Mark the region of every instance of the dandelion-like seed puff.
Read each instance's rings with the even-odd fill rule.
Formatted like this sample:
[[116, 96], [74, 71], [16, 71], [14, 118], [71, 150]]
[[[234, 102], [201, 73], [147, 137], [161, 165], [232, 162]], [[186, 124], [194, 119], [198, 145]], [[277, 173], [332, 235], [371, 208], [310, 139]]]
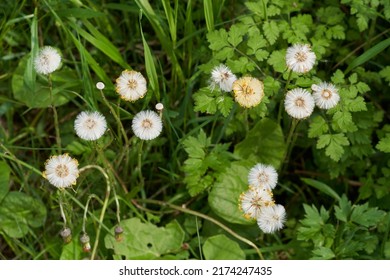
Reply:
[[40, 74], [47, 75], [53, 72], [59, 68], [61, 64], [61, 57], [58, 51], [54, 48], [50, 46], [46, 46], [42, 48], [41, 48], [37, 56], [35, 57], [34, 62], [34, 67], [36, 72]]
[[250, 169], [248, 177], [248, 183], [253, 186], [257, 188], [262, 188], [270, 190], [274, 189], [277, 183], [278, 179], [278, 175], [275, 168], [272, 166], [259, 163]]
[[74, 125], [75, 130], [77, 135], [81, 138], [85, 140], [91, 141], [99, 139], [103, 135], [107, 128], [106, 118], [101, 113], [97, 112], [81, 112], [76, 118]]
[[311, 51], [311, 47], [307, 44], [294, 44], [294, 45], [288, 48], [286, 54], [286, 63], [288, 68], [293, 71], [299, 73], [305, 73], [309, 71], [313, 68], [314, 65], [316, 60], [316, 56], [314, 52]]
[[228, 67], [222, 64], [221, 65], [214, 67], [211, 73], [211, 87], [213, 88], [217, 85], [222, 91], [227, 92], [231, 92], [232, 90], [233, 84], [237, 79], [237, 78]]
[[304, 119], [308, 117], [312, 114], [315, 104], [314, 100], [311, 94], [306, 90], [301, 88], [297, 88], [287, 92], [284, 103], [286, 112], [292, 117], [298, 119]]
[[143, 75], [139, 72], [131, 70], [124, 70], [121, 74], [116, 80], [116, 91], [120, 96], [124, 100], [133, 102], [139, 99], [144, 97], [147, 91], [147, 82]]
[[45, 163], [45, 171], [42, 172], [43, 177], [47, 179], [51, 184], [60, 189], [66, 188], [76, 184], [76, 180], [79, 175], [78, 164], [77, 160], [73, 159], [67, 154], [61, 154], [63, 155], [51, 156]]
[[285, 208], [281, 205], [277, 204], [272, 206], [267, 207], [263, 207], [257, 219], [258, 226], [259, 226], [261, 230], [265, 233], [272, 233], [283, 228], [286, 220], [286, 215]]
[[264, 95], [264, 83], [255, 78], [251, 77], [243, 77], [233, 82], [233, 89], [235, 101], [241, 105], [242, 107], [249, 108], [257, 106], [261, 101]]
[[160, 117], [156, 112], [150, 110], [146, 110], [140, 112], [135, 115], [132, 121], [132, 129], [135, 135], [139, 138], [143, 140], [150, 140], [154, 139], [159, 136], [162, 131], [162, 121]]
[[248, 219], [257, 219], [262, 211], [262, 208], [274, 205], [274, 202], [272, 193], [270, 190], [254, 188], [255, 187], [250, 187], [247, 191], [241, 194], [239, 200], [239, 205], [240, 209], [244, 212], [244, 217]]
[[338, 103], [340, 99], [337, 88], [332, 84], [327, 82], [323, 82], [317, 85], [313, 84], [311, 88], [312, 88], [313, 92], [313, 96], [315, 103], [319, 108], [324, 109], [330, 109], [336, 106]]

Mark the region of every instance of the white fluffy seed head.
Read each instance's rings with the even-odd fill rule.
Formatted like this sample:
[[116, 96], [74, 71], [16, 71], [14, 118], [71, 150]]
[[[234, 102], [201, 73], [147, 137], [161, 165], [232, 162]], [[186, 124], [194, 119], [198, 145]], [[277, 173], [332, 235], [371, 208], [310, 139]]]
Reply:
[[289, 69], [295, 72], [300, 73], [305, 73], [309, 71], [313, 68], [314, 65], [316, 60], [316, 56], [314, 52], [311, 51], [311, 49], [310, 45], [306, 44], [294, 44], [294, 45], [288, 48], [286, 54], [286, 64]]
[[278, 230], [282, 229], [286, 220], [286, 215], [285, 208], [281, 205], [277, 204], [272, 206], [267, 207], [263, 207], [257, 219], [258, 225], [263, 232], [266, 233], [273, 233]]
[[239, 206], [241, 210], [244, 214], [244, 217], [248, 219], [257, 219], [261, 212], [263, 207], [267, 207], [273, 205], [274, 205], [273, 195], [271, 191], [267, 189], [262, 189], [251, 187], [249, 189], [241, 194], [239, 200]]
[[85, 112], [80, 113], [76, 118], [74, 125], [75, 130], [77, 135], [81, 138], [85, 140], [91, 141], [99, 139], [103, 135], [107, 128], [107, 123], [105, 117], [101, 113], [97, 112]]
[[296, 119], [304, 119], [308, 117], [312, 114], [315, 105], [314, 100], [311, 94], [307, 90], [300, 88], [296, 88], [289, 91], [286, 95], [284, 103], [286, 112], [292, 117]]
[[315, 86], [314, 83], [311, 88], [312, 88], [313, 92], [313, 96], [315, 103], [319, 108], [324, 109], [330, 109], [334, 107], [339, 103], [340, 97], [337, 89], [333, 84], [325, 82], [323, 82]]
[[135, 135], [139, 138], [143, 140], [150, 140], [154, 139], [160, 135], [162, 131], [162, 121], [160, 117], [156, 112], [150, 110], [146, 110], [140, 112], [135, 115], [132, 121], [132, 129]]
[[116, 80], [116, 91], [120, 96], [124, 100], [133, 102], [139, 99], [144, 97], [147, 91], [147, 82], [143, 75], [139, 72], [131, 70], [124, 70], [121, 74]]
[[164, 105], [162, 103], [158, 103], [155, 105], [155, 109], [159, 111], [162, 111], [164, 109]]
[[252, 77], [247, 76], [239, 79], [234, 82], [233, 85], [234, 98], [237, 103], [241, 106], [245, 108], [249, 108], [257, 106], [261, 101], [264, 96], [264, 83], [257, 79]]
[[61, 64], [61, 56], [58, 51], [54, 48], [50, 46], [46, 46], [42, 48], [41, 48], [38, 54], [34, 59], [34, 67], [36, 72], [40, 74], [47, 75], [53, 72], [59, 68]]
[[248, 183], [252, 186], [262, 189], [266, 189], [270, 190], [274, 189], [277, 184], [278, 179], [278, 175], [275, 168], [272, 166], [259, 163], [250, 169], [248, 176]]
[[77, 160], [73, 159], [67, 154], [61, 154], [63, 155], [54, 156], [50, 157], [45, 163], [45, 171], [42, 172], [43, 177], [47, 179], [50, 183], [56, 187], [61, 189], [69, 187], [76, 184], [76, 180], [79, 175], [78, 164]]
[[232, 90], [233, 82], [238, 79], [237, 78], [226, 65], [221, 64], [218, 66], [214, 67], [211, 73], [211, 87], [213, 88], [217, 85], [222, 91], [227, 92], [231, 92]]

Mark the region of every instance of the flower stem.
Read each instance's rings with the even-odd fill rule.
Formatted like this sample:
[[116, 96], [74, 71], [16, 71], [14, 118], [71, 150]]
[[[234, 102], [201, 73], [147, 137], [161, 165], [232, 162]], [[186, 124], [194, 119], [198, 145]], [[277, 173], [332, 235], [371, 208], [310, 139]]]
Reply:
[[255, 249], [258, 255], [261, 260], [265, 260], [261, 252], [257, 246], [254, 243], [238, 234], [217, 220], [211, 217], [199, 212], [182, 207], [162, 201], [147, 199], [143, 199], [139, 200], [133, 199], [132, 201], [134, 205], [138, 207], [138, 202], [146, 203], [155, 204], [162, 206], [167, 206], [171, 208], [182, 212], [185, 213], [199, 217], [209, 221], [220, 227], [233, 236], [239, 240], [247, 244]]
[[59, 154], [60, 153], [62, 152], [61, 138], [60, 135], [59, 124], [57, 111], [53, 101], [53, 95], [52, 90], [53, 92], [52, 83], [51, 74], [49, 74], [48, 77], [49, 88], [50, 100], [51, 107], [53, 111], [54, 117], [54, 121], [56, 136], [56, 141]]
[[67, 221], [65, 213], [63, 207], [64, 191], [65, 190], [60, 190], [59, 201], [60, 210], [61, 216], [64, 222], [64, 227], [65, 229], [67, 225]]
[[282, 99], [279, 104], [278, 114], [277, 123], [280, 123], [282, 117], [283, 105], [283, 99], [285, 96], [287, 92], [288, 88], [289, 85], [291, 80], [292, 74], [292, 72], [294, 71], [290, 70], [288, 77], [283, 93]]
[[141, 190], [143, 190], [144, 184], [144, 180], [142, 172], [142, 152], [144, 140], [141, 140], [140, 145], [138, 152], [138, 170], [139, 174], [140, 186]]
[[283, 158], [282, 167], [288, 162], [290, 155], [296, 139], [296, 137], [293, 137], [294, 135], [295, 130], [300, 120], [293, 118], [292, 121], [288, 135], [286, 141], [286, 149]]
[[96, 254], [98, 245], [99, 243], [99, 239], [102, 225], [106, 210], [108, 205], [111, 188], [109, 177], [105, 171], [104, 170], [104, 169], [99, 166], [95, 165], [87, 165], [79, 170], [80, 172], [81, 173], [86, 170], [94, 168], [101, 172], [104, 177], [106, 181], [106, 187], [107, 185], [105, 196], [103, 203], [103, 205], [99, 219], [99, 223], [98, 228], [96, 234], [96, 240], [93, 247], [91, 255], [91, 260], [95, 259]]

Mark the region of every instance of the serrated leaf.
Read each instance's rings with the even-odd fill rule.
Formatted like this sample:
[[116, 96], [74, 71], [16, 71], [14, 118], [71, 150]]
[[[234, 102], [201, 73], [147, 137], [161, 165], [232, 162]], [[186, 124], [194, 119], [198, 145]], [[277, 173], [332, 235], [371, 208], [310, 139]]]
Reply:
[[233, 98], [229, 96], [221, 96], [216, 99], [218, 109], [224, 117], [227, 117], [229, 114], [234, 104]]
[[332, 119], [333, 121], [333, 127], [338, 130], [341, 131], [349, 132], [353, 132], [357, 130], [357, 126], [355, 124], [352, 119], [352, 114], [349, 112], [343, 111], [339, 111], [334, 114]]
[[245, 260], [245, 253], [240, 247], [238, 243], [228, 238], [225, 235], [221, 234], [220, 235], [216, 235], [208, 238], [204, 244], [202, 248], [203, 248], [203, 252], [206, 260]]
[[279, 29], [275, 21], [265, 21], [263, 25], [263, 31], [265, 36], [271, 45], [273, 45], [276, 41], [279, 35]]
[[272, 66], [276, 72], [282, 73], [285, 71], [286, 67], [286, 63], [285, 56], [286, 52], [284, 51], [273, 51], [269, 58], [268, 57], [267, 63]]
[[310, 259], [313, 260], [329, 260], [334, 258], [335, 257], [335, 253], [330, 248], [324, 247], [321, 246], [316, 248], [312, 251], [313, 255], [314, 256]]
[[325, 154], [335, 161], [339, 161], [341, 158], [344, 152], [344, 150], [343, 146], [348, 146], [349, 142], [347, 138], [343, 133], [338, 133], [340, 134], [329, 134], [321, 135], [318, 140], [317, 143], [317, 149], [321, 149], [326, 147], [325, 152]]
[[251, 72], [255, 69], [256, 65], [246, 57], [242, 56], [237, 59], [232, 60], [228, 60], [226, 64], [232, 71], [233, 72], [237, 72], [244, 73]]
[[206, 87], [202, 88], [193, 95], [193, 97], [195, 101], [195, 105], [194, 109], [195, 111], [199, 111], [203, 113], [214, 114], [217, 110], [217, 103], [213, 93], [211, 92], [210, 88]]
[[326, 122], [324, 118], [321, 116], [315, 116], [317, 117], [312, 118], [310, 122], [308, 133], [308, 137], [311, 138], [319, 137], [320, 136], [329, 131], [329, 126]]
[[378, 208], [370, 208], [366, 202], [365, 204], [361, 205], [355, 205], [352, 207], [352, 211], [350, 219], [351, 221], [363, 226], [368, 227], [374, 226], [377, 225], [384, 216], [386, 212], [376, 209]]
[[246, 29], [241, 25], [236, 24], [231, 26], [229, 31], [228, 34], [228, 41], [233, 47], [237, 47], [243, 40], [243, 36], [245, 35], [246, 31]]
[[266, 164], [270, 164], [277, 168], [279, 167], [283, 159], [285, 148], [284, 138], [282, 130], [280, 126], [272, 120], [265, 118], [261, 120], [247, 133], [246, 138], [235, 146], [234, 153], [242, 159], [246, 159], [250, 157], [255, 157], [258, 161]]
[[348, 110], [351, 112], [356, 112], [365, 111], [367, 110], [366, 103], [363, 97], [359, 96], [355, 98], [350, 100], [345, 100], [345, 103], [344, 101], [347, 110]]
[[279, 81], [270, 76], [268, 76], [263, 80], [264, 86], [264, 92], [266, 96], [271, 96], [278, 93], [281, 87], [281, 85]]
[[337, 219], [343, 222], [348, 222], [352, 207], [352, 203], [349, 201], [345, 195], [343, 195], [341, 199], [339, 201], [339, 206], [335, 206], [335, 215]]
[[249, 10], [263, 18], [264, 16], [264, 7], [263, 5], [259, 5], [259, 2], [251, 2], [247, 1], [246, 3], [245, 1], [245, 5]]
[[376, 150], [377, 149], [381, 151], [386, 153], [390, 153], [390, 134], [386, 134], [386, 136], [381, 139], [380, 140], [376, 146]]
[[208, 33], [207, 35], [207, 39], [210, 45], [209, 44], [210, 49], [217, 51], [218, 51], [226, 47], [230, 47], [228, 40], [228, 34], [226, 30], [224, 29], [218, 29], [220, 30], [215, 30]]
[[[164, 227], [158, 227], [150, 223], [141, 222], [138, 218], [130, 218], [132, 219], [122, 220], [120, 224], [124, 231], [123, 234], [123, 240], [119, 242], [115, 240], [114, 236], [111, 234], [107, 234], [104, 239], [106, 248], [114, 250], [114, 254], [123, 256], [127, 259], [160, 259], [166, 255], [170, 255], [181, 251], [181, 247], [185, 237], [185, 233], [176, 220], [168, 224]], [[113, 228], [111, 232], [115, 232]]]
[[188, 153], [189, 157], [194, 158], [203, 159], [205, 155], [205, 153], [204, 149], [206, 148], [205, 143], [200, 142], [199, 139], [192, 136], [189, 136], [188, 138], [183, 141], [183, 145], [186, 152]]
[[345, 83], [344, 76], [343, 72], [342, 71], [338, 69], [333, 75], [331, 78], [331, 81], [335, 84], [343, 84]]

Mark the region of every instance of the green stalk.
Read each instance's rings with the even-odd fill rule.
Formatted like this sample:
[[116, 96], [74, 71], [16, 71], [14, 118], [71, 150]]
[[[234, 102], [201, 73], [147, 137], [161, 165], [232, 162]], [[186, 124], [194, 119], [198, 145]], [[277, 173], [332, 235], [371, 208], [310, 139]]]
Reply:
[[53, 111], [54, 117], [54, 121], [56, 137], [56, 140], [58, 151], [61, 155], [62, 151], [62, 149], [60, 133], [59, 126], [58, 116], [56, 108], [54, 105], [53, 100], [52, 85], [51, 74], [49, 74], [48, 77], [49, 89], [50, 97], [50, 101], [51, 107]]
[[[280, 123], [282, 117], [283, 105], [283, 97], [279, 104], [278, 114], [277, 123]], [[284, 89], [283, 96], [284, 98], [286, 94], [291, 80], [292, 74], [292, 72], [294, 71], [290, 70], [288, 78]]]
[[105, 214], [108, 205], [111, 188], [111, 186], [109, 178], [107, 174], [104, 170], [104, 169], [99, 166], [95, 165], [87, 165], [79, 170], [80, 174], [81, 173], [86, 170], [94, 168], [101, 172], [104, 177], [106, 181], [107, 188], [106, 189], [105, 197], [103, 203], [103, 205], [99, 219], [99, 223], [98, 228], [96, 234], [96, 240], [93, 247], [91, 255], [91, 260], [95, 259], [96, 254], [99, 242], [99, 239], [103, 221]]

